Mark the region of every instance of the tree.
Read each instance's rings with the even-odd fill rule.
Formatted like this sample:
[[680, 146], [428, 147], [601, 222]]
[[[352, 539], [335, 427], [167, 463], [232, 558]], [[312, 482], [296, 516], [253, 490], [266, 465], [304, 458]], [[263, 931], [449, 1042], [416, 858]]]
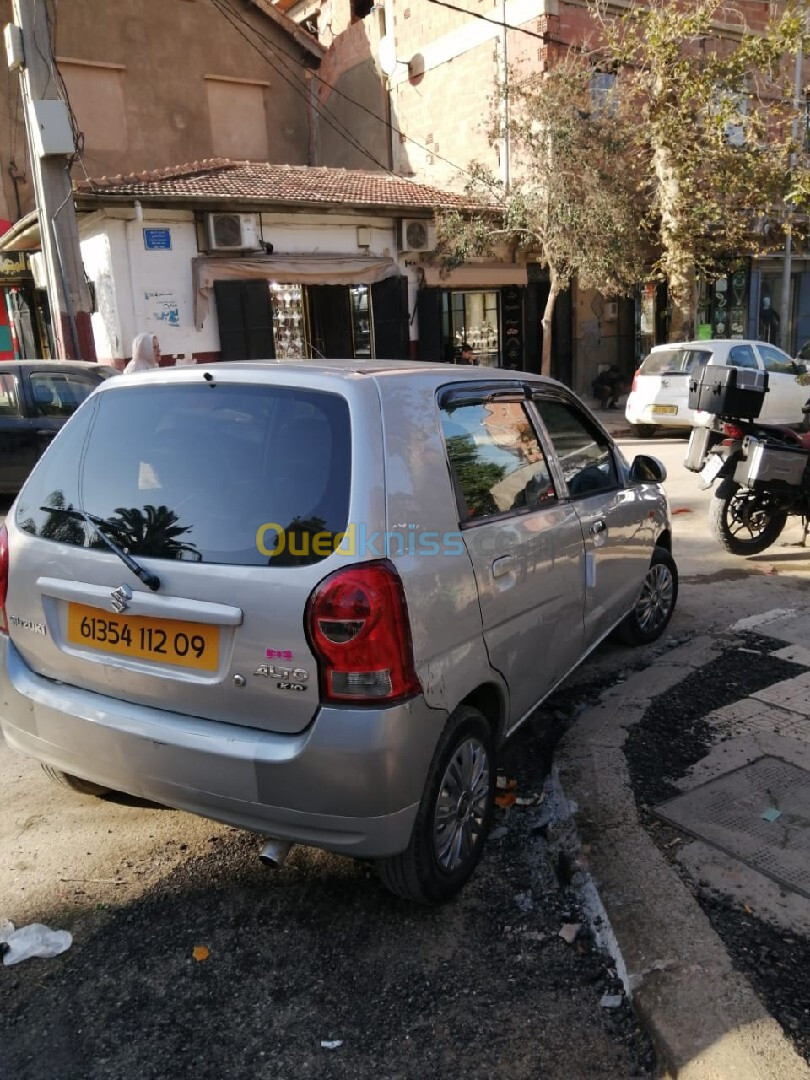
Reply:
[[[805, 32], [801, 0], [789, 0], [761, 31], [750, 29], [737, 9], [716, 0], [693, 0], [681, 6], [666, 0], [649, 0], [618, 16], [607, 16], [604, 0], [591, 0], [606, 44], [604, 58], [620, 72], [623, 99], [633, 102], [641, 119], [626, 150], [646, 169], [640, 190], [650, 205], [649, 225], [656, 231], [661, 252], [657, 267], [668, 283], [670, 300], [670, 341], [694, 336], [697, 275], [718, 276], [735, 259], [780, 242], [791, 211], [787, 199], [792, 187], [802, 189], [795, 173], [806, 168], [803, 158], [792, 157], [797, 149], [791, 138], [793, 56]], [[719, 20], [732, 28], [720, 31]]]
[[549, 272], [549, 293], [543, 314], [542, 373], [551, 373], [552, 321], [556, 300], [576, 276], [581, 287], [596, 289], [605, 295], [628, 293], [641, 275], [646, 245], [642, 218], [638, 208], [638, 184], [633, 161], [625, 154], [630, 122], [618, 99], [609, 93], [595, 100], [592, 87], [593, 66], [587, 55], [571, 53], [546, 73], [533, 73], [524, 78], [513, 72], [503, 92], [507, 96], [513, 181], [508, 189], [481, 166], [473, 163], [467, 191], [472, 203], [469, 211], [439, 214], [437, 221], [438, 251], [445, 267], [451, 268], [503, 246], [536, 256]]

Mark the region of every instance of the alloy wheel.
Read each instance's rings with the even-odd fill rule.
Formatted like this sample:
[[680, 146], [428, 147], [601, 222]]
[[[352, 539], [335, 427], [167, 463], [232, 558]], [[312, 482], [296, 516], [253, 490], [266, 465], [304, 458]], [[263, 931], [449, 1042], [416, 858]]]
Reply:
[[674, 583], [670, 567], [663, 563], [654, 563], [648, 570], [636, 607], [636, 617], [639, 628], [645, 633], [650, 633], [660, 628], [666, 623], [673, 604]]
[[456, 747], [448, 763], [439, 789], [434, 818], [434, 849], [439, 864], [445, 872], [451, 873], [457, 870], [474, 852], [483, 832], [486, 819], [490, 785], [490, 759], [486, 748], [477, 738], [469, 737]]

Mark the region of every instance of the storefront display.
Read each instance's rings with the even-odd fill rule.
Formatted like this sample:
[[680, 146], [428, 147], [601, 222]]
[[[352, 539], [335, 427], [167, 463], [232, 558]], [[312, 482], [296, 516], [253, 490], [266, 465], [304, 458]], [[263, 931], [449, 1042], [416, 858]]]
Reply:
[[308, 353], [306, 343], [306, 331], [303, 286], [296, 284], [282, 284], [271, 281], [270, 288], [275, 354], [277, 359], [292, 359], [306, 357]]

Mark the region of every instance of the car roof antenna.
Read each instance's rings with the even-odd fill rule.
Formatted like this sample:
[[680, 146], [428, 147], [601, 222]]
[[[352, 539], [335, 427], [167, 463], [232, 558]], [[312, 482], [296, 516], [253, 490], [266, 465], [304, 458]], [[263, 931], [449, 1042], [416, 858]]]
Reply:
[[203, 377], [211, 388], [215, 388], [215, 384], [214, 377], [211, 373], [207, 371], [203, 373]]

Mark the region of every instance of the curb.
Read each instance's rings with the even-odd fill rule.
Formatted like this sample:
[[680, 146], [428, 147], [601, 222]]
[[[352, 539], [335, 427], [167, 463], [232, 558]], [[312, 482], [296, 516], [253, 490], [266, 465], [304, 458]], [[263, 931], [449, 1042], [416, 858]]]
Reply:
[[571, 805], [578, 839], [590, 846], [580, 860], [598, 894], [594, 932], [611, 950], [637, 1012], [653, 1040], [659, 1058], [659, 1076], [697, 1080], [808, 1080], [810, 1068], [792, 1047], [778, 1023], [765, 1009], [745, 977], [734, 969], [728, 953], [690, 891], [662, 855], [639, 822], [623, 749], [628, 729], [641, 719], [650, 701], [711, 661], [717, 651], [714, 638], [700, 637], [680, 647], [602, 696], [599, 703], [580, 717], [561, 742], [555, 754], [560, 785]]

